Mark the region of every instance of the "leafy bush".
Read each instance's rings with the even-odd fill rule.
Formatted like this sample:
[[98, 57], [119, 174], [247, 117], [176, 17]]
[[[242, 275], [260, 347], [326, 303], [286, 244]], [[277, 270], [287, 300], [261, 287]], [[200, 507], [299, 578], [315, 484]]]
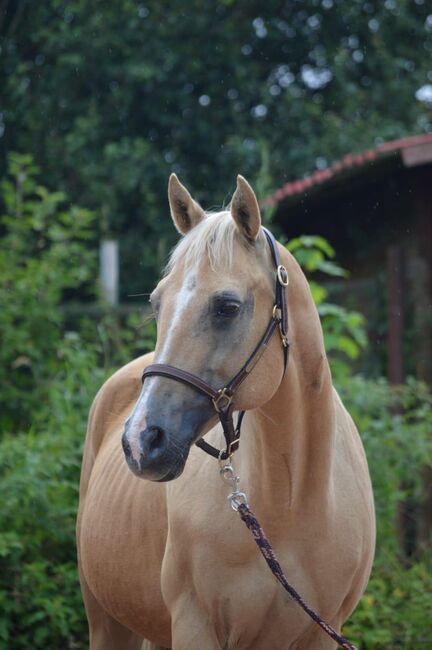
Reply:
[[[90, 280], [94, 267], [94, 258], [85, 245], [91, 233], [92, 215], [66, 205], [63, 195], [46, 193], [35, 181], [37, 171], [28, 157], [11, 156], [9, 177], [1, 186], [6, 212], [2, 219], [4, 238], [0, 243], [0, 325], [3, 337], [0, 360], [1, 397], [4, 403], [0, 425], [14, 433], [0, 438], [0, 650], [43, 649], [84, 649], [87, 645], [87, 627], [76, 570], [75, 531], [80, 463], [88, 410], [92, 399], [109, 370], [153, 345], [155, 331], [139, 329], [139, 319], [132, 315], [124, 322], [108, 311], [95, 329], [94, 322], [80, 317], [74, 332], [64, 332], [65, 321], [60, 302], [66, 289], [81, 287]], [[391, 390], [385, 381], [372, 382], [359, 378], [347, 380], [343, 367], [337, 374], [343, 399], [356, 420], [367, 451], [375, 493], [378, 522], [378, 538], [376, 559], [369, 587], [358, 608], [345, 627], [346, 634], [362, 649], [425, 648], [432, 643], [429, 617], [432, 567], [431, 549], [414, 528], [401, 540], [397, 517], [402, 504], [409, 502], [411, 510], [418, 513], [423, 499], [422, 468], [432, 466], [432, 399], [426, 387], [411, 380], [406, 386]], [[349, 358], [356, 356], [364, 344], [363, 320], [326, 302], [327, 294], [321, 286], [313, 282], [312, 289], [322, 317], [328, 349]], [[334, 252], [320, 238], [300, 238], [289, 245], [308, 273], [344, 274], [333, 261]]]
[[[432, 628], [430, 620], [432, 585], [432, 548], [427, 534], [421, 534], [420, 525], [425, 497], [424, 467], [432, 468], [432, 397], [427, 386], [410, 379], [406, 385], [392, 389], [384, 380], [368, 381], [361, 378], [352, 378], [341, 386], [341, 395], [358, 425], [367, 454], [375, 496], [377, 520], [377, 541], [376, 556], [371, 578], [367, 590], [356, 611], [345, 627], [345, 633], [358, 646], [368, 650], [402, 648], [411, 650], [432, 647]], [[400, 511], [409, 505], [410, 525], [407, 530], [400, 527]]]
[[76, 568], [75, 527], [81, 459], [88, 411], [93, 397], [111, 369], [147, 349], [154, 341], [154, 330], [141, 329], [139, 316], [119, 317], [112, 312], [100, 310], [93, 321], [79, 313], [75, 317], [64, 310], [62, 303], [66, 291], [79, 289], [95, 296], [95, 254], [87, 247], [92, 235], [93, 214], [67, 204], [64, 194], [48, 192], [37, 183], [37, 171], [30, 156], [10, 155], [8, 177], [0, 184], [0, 197], [6, 210], [1, 220], [3, 237], [0, 241], [0, 325], [2, 336], [0, 359], [0, 396], [2, 403], [0, 418], [0, 532], [0, 649], [42, 648], [49, 650], [86, 648], [87, 627]]
[[319, 274], [326, 276], [341, 278], [347, 277], [347, 272], [335, 262], [335, 252], [327, 240], [319, 236], [305, 235], [293, 239], [287, 244], [287, 248], [296, 258], [308, 278], [313, 298], [317, 307], [323, 329], [326, 350], [330, 358], [333, 375], [337, 377], [348, 377], [351, 373], [351, 367], [352, 361], [357, 359], [360, 353], [367, 345], [365, 322], [363, 315], [356, 311], [348, 310], [338, 305], [327, 302], [328, 292], [323, 285], [315, 280], [315, 276]]
[[[3, 503], [0, 515], [0, 610], [0, 648], [11, 650], [31, 647], [51, 650], [86, 647], [86, 623], [80, 595], [76, 570], [74, 529], [78, 495], [78, 478], [83, 436], [89, 404], [104, 376], [104, 372], [97, 368], [98, 349], [88, 346], [85, 350], [78, 337], [67, 338], [62, 354], [64, 365], [56, 383], [51, 386], [50, 408], [43, 410], [30, 433], [6, 437], [0, 444], [0, 497]], [[378, 523], [377, 554], [369, 586], [358, 608], [345, 627], [345, 633], [363, 650], [403, 648], [427, 648], [431, 638], [430, 615], [430, 594], [432, 590], [432, 560], [430, 548], [414, 544], [415, 552], [408, 560], [399, 545], [398, 512], [401, 505], [408, 497], [416, 508], [422, 504], [421, 467], [432, 464], [432, 442], [430, 438], [432, 423], [432, 398], [425, 386], [413, 381], [395, 391], [383, 381], [374, 382], [355, 377], [340, 387], [342, 396], [360, 428], [368, 456], [374, 488]]]
[[61, 350], [62, 367], [50, 389], [49, 406], [42, 404], [32, 429], [28, 433], [4, 436], [0, 444], [0, 498], [2, 505], [0, 516], [0, 623], [0, 649], [43, 648], [50, 650], [61, 648], [85, 648], [87, 631], [76, 566], [75, 539], [75, 522], [78, 499], [79, 475], [88, 408], [92, 399], [104, 378], [104, 373], [97, 366], [98, 351], [89, 347], [84, 350], [78, 335], [64, 339]]
[[58, 352], [63, 335], [63, 314], [60, 303], [65, 291], [81, 287], [95, 275], [95, 254], [87, 247], [92, 235], [93, 216], [89, 211], [69, 205], [64, 194], [50, 191], [37, 183], [38, 170], [28, 155], [10, 154], [7, 176], [0, 184], [0, 199], [4, 212], [0, 219], [0, 227], [3, 231], [0, 241], [0, 327], [2, 342], [0, 349], [0, 367], [1, 403], [0, 424], [2, 429], [14, 429], [19, 425], [27, 426], [31, 421], [33, 412], [47, 401], [50, 385], [62, 364]]

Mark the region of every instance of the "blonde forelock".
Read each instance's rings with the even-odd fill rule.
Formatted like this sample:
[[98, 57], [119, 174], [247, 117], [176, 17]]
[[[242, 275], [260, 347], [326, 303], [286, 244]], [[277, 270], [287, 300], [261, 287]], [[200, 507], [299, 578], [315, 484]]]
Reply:
[[237, 227], [229, 211], [221, 211], [223, 212], [206, 213], [206, 217], [181, 239], [171, 253], [165, 272], [167, 275], [180, 261], [187, 268], [193, 268], [197, 266], [204, 256], [208, 257], [211, 268], [216, 271], [221, 270], [228, 270], [233, 268], [235, 243], [238, 237]]

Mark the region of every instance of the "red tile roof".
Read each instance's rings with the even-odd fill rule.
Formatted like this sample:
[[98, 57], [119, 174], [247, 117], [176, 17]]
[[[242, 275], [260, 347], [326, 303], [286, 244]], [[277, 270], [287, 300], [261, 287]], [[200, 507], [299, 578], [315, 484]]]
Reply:
[[398, 153], [409, 148], [428, 144], [432, 145], [432, 133], [428, 133], [400, 139], [380, 144], [359, 154], [347, 154], [340, 160], [335, 162], [325, 169], [316, 171], [303, 178], [288, 182], [271, 195], [265, 198], [261, 203], [261, 207], [266, 207], [276, 205], [286, 198], [303, 193], [307, 190], [324, 183], [334, 178], [339, 174], [352, 168], [359, 168], [363, 167], [370, 162], [392, 154]]

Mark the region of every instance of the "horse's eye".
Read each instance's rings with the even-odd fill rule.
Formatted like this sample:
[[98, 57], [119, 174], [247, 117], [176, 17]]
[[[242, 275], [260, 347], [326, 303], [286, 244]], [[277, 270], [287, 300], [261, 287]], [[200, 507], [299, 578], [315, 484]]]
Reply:
[[239, 312], [240, 306], [237, 302], [228, 301], [218, 305], [217, 311], [217, 315], [223, 317], [233, 317]]

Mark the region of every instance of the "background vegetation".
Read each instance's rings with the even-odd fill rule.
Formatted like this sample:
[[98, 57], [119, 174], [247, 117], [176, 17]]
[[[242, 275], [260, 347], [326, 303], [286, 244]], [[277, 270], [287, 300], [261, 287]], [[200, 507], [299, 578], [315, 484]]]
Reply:
[[[430, 98], [432, 77], [430, 66], [432, 22], [426, 1], [294, 0], [288, 2], [186, 1], [175, 3], [108, 2], [4, 0], [0, 5], [0, 86], [2, 93], [0, 120], [0, 506], [0, 649], [86, 649], [87, 632], [76, 572], [74, 531], [81, 452], [89, 404], [102, 382], [116, 367], [154, 345], [154, 327], [143, 327], [140, 308], [125, 317], [96, 305], [97, 245], [100, 235], [117, 234], [122, 244], [122, 296], [150, 289], [175, 235], [166, 214], [166, 177], [171, 170], [178, 172], [207, 207], [224, 202], [239, 169], [254, 180], [261, 195], [313, 167], [322, 168], [336, 156], [366, 147], [373, 142], [431, 129]], [[395, 389], [384, 381], [352, 376], [355, 362], [366, 344], [363, 316], [329, 303], [322, 279], [327, 275], [344, 277], [330, 244], [318, 237], [302, 237], [287, 243], [308, 274], [323, 323], [336, 383], [363, 436], [374, 484], [378, 522], [377, 555], [369, 588], [344, 632], [362, 649], [432, 648], [431, 599], [432, 558], [425, 477], [432, 468], [432, 403], [429, 389], [413, 380]]]
[[227, 201], [239, 171], [258, 183], [259, 196], [314, 168], [322, 168], [340, 155], [369, 148], [372, 143], [432, 129], [431, 89], [432, 24], [427, 0], [222, 0], [187, 0], [147, 3], [136, 0], [44, 0], [3, 0], [0, 6], [1, 54], [0, 172], [5, 170], [7, 151], [31, 152], [44, 172], [45, 183], [53, 190], [66, 191], [73, 202], [96, 211], [99, 232], [119, 234], [122, 248], [122, 296], [150, 289], [175, 237], [167, 216], [166, 187], [169, 171], [176, 171], [207, 208]]

